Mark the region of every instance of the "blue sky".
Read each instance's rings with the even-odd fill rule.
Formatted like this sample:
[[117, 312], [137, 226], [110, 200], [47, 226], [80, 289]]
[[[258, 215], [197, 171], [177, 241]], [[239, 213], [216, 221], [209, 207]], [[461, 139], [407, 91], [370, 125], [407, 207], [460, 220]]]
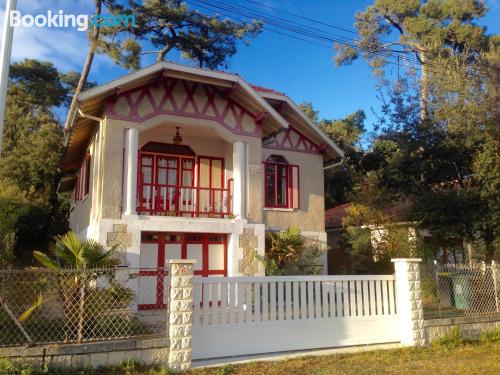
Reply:
[[[332, 60], [334, 48], [325, 48], [281, 35], [264, 31], [247, 46], [241, 45], [237, 55], [230, 60], [228, 70], [239, 74], [250, 83], [272, 88], [285, 93], [298, 103], [310, 100], [319, 111], [322, 118], [341, 118], [358, 109], [363, 109], [367, 114], [367, 125], [369, 129], [375, 120], [372, 110], [378, 111], [381, 103], [377, 98], [376, 82], [366, 64], [360, 60], [349, 66], [336, 68]], [[16, 28], [12, 54], [14, 62], [26, 58], [34, 58], [52, 61], [61, 70], [80, 70], [84, 61], [88, 45], [85, 33], [72, 29]], [[259, 0], [259, 2], [287, 11], [347, 29], [353, 30], [354, 14], [374, 1], [367, 0], [317, 0], [308, 2], [296, 0]], [[87, 0], [18, 0], [18, 9], [24, 14], [35, 14], [62, 9], [65, 13], [84, 14], [91, 14], [93, 1]], [[116, 67], [110, 59], [104, 56], [97, 56], [89, 78], [102, 84], [127, 72], [123, 69]], [[490, 10], [480, 23], [487, 26], [490, 33], [500, 33], [500, 0], [486, 0]], [[4, 18], [5, 0], [0, 0], [0, 13], [2, 25]], [[397, 75], [397, 66], [388, 67], [388, 75]], [[177, 53], [168, 58], [176, 62], [189, 63], [180, 59]], [[242, 0], [233, 0], [233, 3], [248, 6], [252, 5]], [[331, 29], [332, 33], [353, 37], [353, 35]], [[143, 67], [153, 62], [152, 57], [144, 60]], [[305, 21], [290, 18], [300, 23]]]

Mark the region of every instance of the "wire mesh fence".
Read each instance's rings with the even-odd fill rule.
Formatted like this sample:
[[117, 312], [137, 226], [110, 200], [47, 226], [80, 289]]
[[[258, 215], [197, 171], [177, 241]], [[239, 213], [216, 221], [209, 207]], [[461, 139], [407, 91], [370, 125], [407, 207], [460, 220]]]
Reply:
[[27, 270], [0, 270], [0, 347], [33, 344], [60, 343], [72, 343], [118, 339], [142, 336], [153, 336], [165, 335], [167, 319], [166, 304], [160, 305], [157, 309], [141, 310], [138, 295], [140, 289], [141, 298], [148, 300], [156, 300], [159, 288], [166, 289], [168, 277], [160, 277], [154, 288], [139, 288], [141, 274], [154, 271], [123, 268], [119, 269], [64, 270], [31, 269]]
[[461, 264], [454, 265], [450, 264], [446, 265], [431, 264], [422, 267], [421, 280], [424, 310], [424, 315], [426, 319], [462, 316], [468, 316], [500, 314], [500, 267], [494, 263], [490, 265], [481, 263], [469, 265]]

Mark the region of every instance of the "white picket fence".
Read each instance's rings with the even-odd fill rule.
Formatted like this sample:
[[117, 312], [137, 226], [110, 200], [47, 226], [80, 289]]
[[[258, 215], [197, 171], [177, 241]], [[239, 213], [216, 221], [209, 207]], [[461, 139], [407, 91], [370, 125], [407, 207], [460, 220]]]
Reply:
[[193, 359], [197, 359], [295, 350], [378, 343], [398, 342], [400, 338], [395, 297], [395, 278], [391, 275], [371, 275], [367, 276], [309, 276], [277, 277], [211, 277], [205, 278], [195, 277], [194, 285]]

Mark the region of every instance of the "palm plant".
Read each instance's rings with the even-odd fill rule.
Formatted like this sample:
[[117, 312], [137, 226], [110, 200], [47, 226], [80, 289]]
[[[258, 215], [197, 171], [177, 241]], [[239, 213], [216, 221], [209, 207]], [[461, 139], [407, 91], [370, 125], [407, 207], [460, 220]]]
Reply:
[[[76, 331], [77, 341], [80, 342], [83, 338], [85, 315], [85, 305], [89, 284], [104, 272], [93, 271], [92, 269], [113, 267], [119, 264], [119, 260], [113, 258], [115, 247], [107, 251], [103, 245], [96, 241], [92, 240], [81, 240], [73, 231], [68, 232], [68, 233], [54, 237], [55, 241], [49, 247], [49, 255], [36, 250], [33, 255], [40, 265], [45, 268], [57, 271], [61, 271], [58, 278], [59, 291], [62, 296], [64, 311], [67, 318], [68, 324], [72, 324], [72, 318], [77, 317], [77, 324]], [[35, 310], [42, 305], [43, 300], [40, 294], [35, 304], [23, 314], [20, 320], [25, 320]], [[69, 278], [67, 269], [71, 270]]]
[[275, 232], [268, 232], [266, 239], [266, 257], [271, 260], [274, 261], [278, 268], [283, 269], [288, 264], [298, 259], [304, 250], [305, 244], [305, 239], [301, 234], [299, 229], [295, 227], [291, 227], [283, 231]]
[[68, 268], [79, 270], [83, 270], [91, 268], [105, 268], [115, 266], [119, 264], [119, 260], [112, 257], [116, 248], [112, 247], [110, 250], [106, 250], [103, 245], [96, 241], [92, 240], [81, 240], [74, 231], [70, 231], [63, 235], [54, 236], [55, 241], [49, 247], [49, 251], [53, 257], [39, 251], [34, 251], [33, 256], [42, 266], [49, 269], [58, 270]]

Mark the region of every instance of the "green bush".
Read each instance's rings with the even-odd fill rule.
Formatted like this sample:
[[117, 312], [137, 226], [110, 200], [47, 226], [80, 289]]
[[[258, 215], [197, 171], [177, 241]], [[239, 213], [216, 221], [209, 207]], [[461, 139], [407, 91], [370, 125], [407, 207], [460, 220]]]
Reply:
[[451, 332], [436, 339], [432, 342], [432, 346], [436, 347], [440, 347], [444, 348], [449, 349], [455, 348], [462, 345], [466, 342], [462, 336], [459, 326], [454, 326], [451, 331]]

